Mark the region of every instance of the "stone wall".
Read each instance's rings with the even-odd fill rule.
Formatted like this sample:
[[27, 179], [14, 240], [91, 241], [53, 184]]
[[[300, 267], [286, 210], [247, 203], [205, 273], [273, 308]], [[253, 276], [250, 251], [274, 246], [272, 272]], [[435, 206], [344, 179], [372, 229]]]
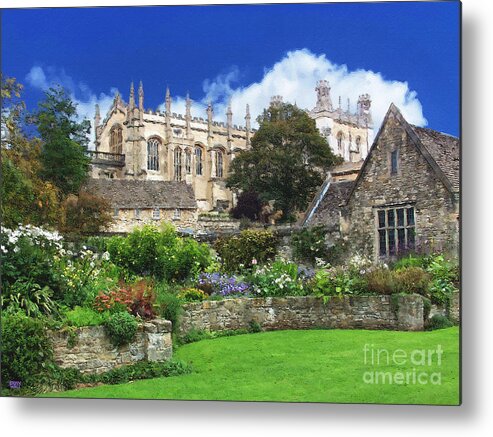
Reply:
[[62, 368], [75, 368], [83, 373], [96, 374], [105, 372], [114, 368], [135, 363], [142, 360], [157, 361], [165, 361], [171, 358], [172, 354], [171, 321], [156, 319], [151, 321], [139, 324], [137, 333], [133, 341], [126, 345], [115, 347], [105, 333], [104, 327], [97, 326], [78, 328], [76, 332], [62, 331], [51, 332], [50, 336], [52, 340], [55, 360]]
[[[458, 234], [458, 204], [415, 145], [403, 126], [391, 113], [388, 120], [383, 127], [369, 157], [359, 176], [359, 180], [345, 208], [341, 212], [341, 231], [347, 236], [352, 251], [367, 255], [376, 261], [379, 257], [378, 246], [378, 234], [376, 230], [378, 208], [393, 205], [414, 206], [415, 212], [416, 246], [424, 248], [446, 249], [450, 242], [455, 244]], [[391, 175], [390, 155], [395, 149], [398, 154], [398, 173]]]
[[455, 323], [459, 322], [460, 318], [460, 293], [457, 292], [453, 294], [449, 305], [438, 305], [432, 304], [429, 314], [429, 318], [433, 317], [433, 315], [437, 314], [445, 316]]
[[357, 329], [389, 329], [415, 331], [424, 330], [423, 313], [423, 297], [416, 295], [406, 296], [371, 296], [333, 297], [326, 303], [319, 297], [251, 298], [227, 299], [220, 301], [207, 301], [185, 305], [180, 324], [180, 333], [185, 333], [193, 329], [216, 331], [227, 330], [248, 329], [252, 322], [256, 322], [265, 330], [324, 328]]

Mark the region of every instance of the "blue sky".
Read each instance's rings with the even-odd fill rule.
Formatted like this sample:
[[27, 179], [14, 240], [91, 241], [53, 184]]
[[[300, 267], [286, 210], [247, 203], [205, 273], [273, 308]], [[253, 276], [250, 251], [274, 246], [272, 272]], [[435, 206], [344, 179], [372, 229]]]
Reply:
[[163, 103], [166, 86], [170, 87], [174, 100], [174, 111], [181, 112], [187, 90], [195, 102], [193, 110], [200, 117], [208, 99], [213, 101], [217, 120], [223, 118], [227, 101], [232, 98], [235, 123], [242, 124], [245, 103], [250, 103], [254, 115], [267, 104], [272, 94], [279, 93], [300, 106], [310, 108], [315, 104], [315, 81], [325, 77], [332, 83], [332, 99], [335, 105], [342, 94], [342, 107], [347, 108], [347, 97], [351, 97], [350, 106], [354, 111], [358, 94], [370, 92], [377, 124], [391, 100], [398, 105], [410, 122], [455, 135], [459, 134], [459, 2], [401, 2], [389, 3], [210, 6], [26, 9], [2, 10], [2, 72], [15, 77], [26, 86], [24, 96], [31, 109], [42, 96], [42, 90], [53, 83], [60, 82], [69, 89], [84, 115], [91, 116], [94, 103], [98, 101], [105, 110], [117, 88], [127, 100], [130, 80], [144, 81], [145, 107], [155, 109]]

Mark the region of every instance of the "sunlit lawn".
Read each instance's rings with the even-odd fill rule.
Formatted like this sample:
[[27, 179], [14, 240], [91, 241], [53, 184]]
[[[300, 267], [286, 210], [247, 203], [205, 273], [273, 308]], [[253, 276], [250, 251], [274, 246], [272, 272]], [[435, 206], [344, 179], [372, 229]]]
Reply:
[[[109, 385], [51, 394], [42, 396], [110, 398], [222, 400], [361, 403], [436, 404], [448, 404], [457, 405], [459, 401], [459, 331], [457, 327], [429, 332], [410, 332], [347, 330], [320, 330], [267, 332], [206, 340], [179, 347], [174, 356], [193, 365], [193, 373], [181, 376], [138, 381], [119, 385]], [[428, 350], [436, 351], [438, 345], [443, 351], [439, 365], [437, 352], [430, 354]], [[421, 363], [425, 351], [425, 363]], [[393, 383], [388, 382], [391, 374]], [[377, 374], [373, 372], [390, 372]]]

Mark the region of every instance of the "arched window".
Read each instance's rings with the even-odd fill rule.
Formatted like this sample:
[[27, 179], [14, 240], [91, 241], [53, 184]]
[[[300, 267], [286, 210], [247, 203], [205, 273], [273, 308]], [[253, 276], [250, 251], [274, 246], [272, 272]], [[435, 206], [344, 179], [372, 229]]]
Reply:
[[343, 151], [343, 134], [340, 130], [337, 135], [337, 139], [338, 151], [341, 152]]
[[148, 170], [152, 170], [157, 171], [159, 170], [159, 150], [160, 142], [155, 138], [151, 138], [153, 139], [148, 140], [147, 147], [147, 166]]
[[218, 178], [222, 178], [223, 176], [223, 152], [219, 150], [217, 150], [216, 153], [216, 175]]
[[196, 175], [202, 175], [203, 173], [203, 152], [201, 147], [199, 146], [198, 145], [195, 149], [196, 169]]
[[186, 174], [191, 174], [192, 162], [192, 157], [191, 152], [188, 148], [185, 152], [185, 168]]
[[182, 179], [182, 151], [180, 148], [176, 148], [174, 152], [174, 177], [175, 181], [181, 181]]
[[118, 125], [112, 128], [110, 132], [110, 153], [121, 154], [122, 154], [123, 144], [123, 137], [122, 128]]
[[356, 148], [356, 152], [359, 153], [360, 151], [361, 141], [361, 137], [359, 136], [357, 136], [355, 140]]

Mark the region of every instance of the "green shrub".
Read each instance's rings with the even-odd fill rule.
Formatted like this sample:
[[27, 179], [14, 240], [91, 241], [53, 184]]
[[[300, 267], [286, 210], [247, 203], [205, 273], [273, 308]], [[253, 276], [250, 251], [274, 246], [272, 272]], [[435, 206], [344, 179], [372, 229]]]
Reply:
[[291, 239], [291, 245], [293, 252], [293, 256], [296, 260], [309, 263], [315, 265], [317, 258], [323, 260], [327, 259], [329, 251], [325, 239], [325, 237], [327, 230], [325, 226], [317, 226], [310, 228], [304, 228], [293, 233]]
[[428, 330], [432, 330], [448, 328], [453, 326], [453, 323], [446, 317], [442, 315], [436, 314], [430, 318], [427, 323], [427, 328]]
[[419, 267], [424, 268], [427, 264], [427, 257], [423, 256], [414, 255], [413, 253], [408, 255], [401, 258], [393, 264], [392, 268], [395, 270], [399, 270], [410, 267]]
[[423, 296], [427, 295], [431, 277], [427, 272], [420, 267], [408, 267], [406, 268], [402, 268], [393, 272], [394, 292], [399, 293], [406, 293], [410, 294], [415, 293]]
[[23, 389], [35, 388], [39, 383], [40, 375], [46, 372], [46, 363], [50, 363], [52, 359], [52, 345], [46, 333], [45, 325], [41, 319], [36, 319], [28, 317], [24, 314], [19, 312], [13, 313], [3, 312], [1, 321], [2, 333], [1, 358], [1, 371], [2, 389], [8, 388], [9, 381], [20, 381]]
[[433, 303], [443, 304], [448, 302], [451, 296], [457, 289], [459, 281], [459, 269], [457, 263], [448, 260], [443, 257], [443, 255], [433, 255], [430, 259], [427, 269], [427, 271], [431, 276], [431, 283], [429, 289], [429, 296]]
[[134, 364], [113, 369], [100, 375], [96, 375], [92, 378], [92, 382], [101, 382], [105, 384], [117, 384], [124, 383], [129, 381], [161, 377], [168, 377], [191, 373], [192, 370], [190, 365], [178, 360], [172, 360], [164, 362], [156, 362], [142, 361]]
[[90, 326], [98, 326], [103, 324], [109, 317], [109, 313], [106, 312], [102, 313], [95, 310], [91, 308], [85, 307], [77, 307], [72, 310], [67, 311], [64, 316], [68, 325], [77, 327]]
[[191, 287], [189, 288], [185, 288], [179, 291], [177, 295], [178, 298], [188, 302], [193, 302], [202, 301], [208, 297], [206, 293], [202, 290], [197, 288], [193, 288]]
[[126, 312], [121, 312], [110, 315], [104, 324], [107, 334], [114, 345], [117, 346], [127, 344], [133, 340], [137, 331], [138, 324], [135, 317]]
[[174, 227], [169, 224], [165, 224], [160, 228], [149, 225], [134, 230], [126, 237], [115, 236], [107, 240], [107, 247], [112, 260], [131, 274], [143, 276], [151, 275], [160, 280], [175, 281], [182, 281], [194, 276], [207, 267], [211, 262], [210, 248], [205, 244], [201, 244], [190, 238], [182, 238], [178, 236]]
[[163, 318], [172, 322], [172, 331], [177, 332], [179, 325], [179, 319], [181, 314], [182, 308], [182, 303], [180, 299], [177, 295], [173, 293], [168, 285], [164, 283], [156, 284], [156, 303], [158, 307], [158, 312]]
[[295, 296], [306, 295], [307, 291], [304, 286], [302, 281], [298, 276], [298, 267], [296, 264], [279, 260], [270, 264], [257, 268], [247, 277], [247, 281], [253, 286], [254, 295], [263, 297], [276, 296]]
[[251, 268], [255, 265], [264, 263], [274, 258], [276, 254], [278, 239], [272, 232], [263, 230], [256, 230], [249, 229], [243, 230], [240, 234], [232, 237], [218, 239], [215, 244], [215, 248], [219, 255], [222, 261], [224, 269], [229, 272], [233, 272]]
[[[223, 337], [227, 337], [257, 332], [261, 331], [260, 325], [256, 326], [255, 322], [249, 324], [249, 329], [224, 330], [220, 331], [211, 331], [199, 329], [192, 329], [187, 332], [186, 333], [176, 337], [174, 340], [174, 345], [179, 346], [191, 343], [209, 339], [213, 339]], [[259, 329], [258, 331], [255, 329]]]
[[383, 267], [379, 267], [371, 270], [365, 274], [365, 278], [368, 292], [378, 294], [389, 295], [393, 293], [395, 289], [393, 272], [387, 268]]

